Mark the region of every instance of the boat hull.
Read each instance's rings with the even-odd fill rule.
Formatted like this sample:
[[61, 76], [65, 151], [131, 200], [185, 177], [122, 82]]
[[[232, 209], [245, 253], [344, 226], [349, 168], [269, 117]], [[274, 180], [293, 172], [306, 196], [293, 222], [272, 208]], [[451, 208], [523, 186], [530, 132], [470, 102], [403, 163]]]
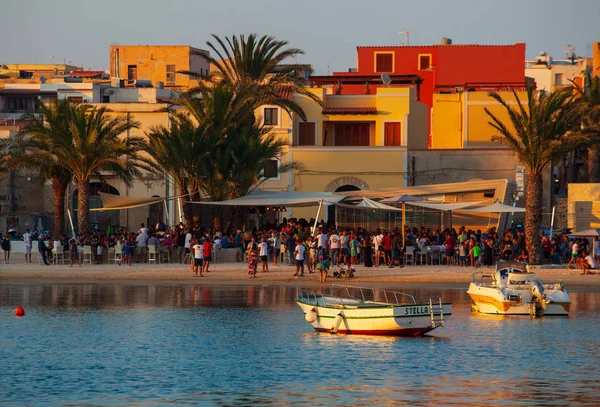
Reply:
[[[474, 304], [473, 309], [482, 314], [505, 315], [531, 315], [531, 295], [529, 290], [504, 289], [495, 287], [483, 286], [473, 283], [471, 283], [467, 292]], [[570, 308], [570, 299], [566, 290], [545, 290], [546, 296], [549, 301], [542, 313], [547, 316], [568, 316]], [[508, 295], [521, 296], [521, 301], [510, 301], [506, 299]]]
[[[305, 314], [312, 312], [316, 313], [315, 320], [309, 323], [317, 332], [327, 332], [344, 334], [400, 336], [413, 337], [425, 334], [442, 325], [433, 326], [431, 317], [429, 304], [394, 305], [384, 304], [378, 306], [340, 307], [316, 305], [308, 302], [296, 301]], [[451, 316], [451, 304], [442, 304], [444, 321]]]

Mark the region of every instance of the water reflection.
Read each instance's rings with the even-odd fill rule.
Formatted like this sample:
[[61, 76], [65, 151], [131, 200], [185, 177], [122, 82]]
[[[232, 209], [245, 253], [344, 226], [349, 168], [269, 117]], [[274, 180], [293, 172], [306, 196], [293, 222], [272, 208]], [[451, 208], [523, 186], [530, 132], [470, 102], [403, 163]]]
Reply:
[[[600, 293], [572, 292], [573, 310], [570, 318], [541, 318], [478, 317], [470, 314], [470, 303], [464, 289], [414, 287], [402, 290], [421, 299], [440, 296], [454, 304], [454, 313], [446, 327], [425, 338], [407, 338], [329, 335], [312, 332], [294, 303], [295, 289], [288, 287], [207, 287], [199, 285], [97, 284], [0, 284], [0, 405], [72, 405], [161, 406], [165, 405], [270, 406], [423, 406], [436, 405], [477, 406], [486, 405], [515, 406], [598, 405], [600, 390], [597, 350], [600, 345], [600, 322], [596, 312]], [[18, 304], [25, 306], [28, 316], [17, 320], [9, 311]]]

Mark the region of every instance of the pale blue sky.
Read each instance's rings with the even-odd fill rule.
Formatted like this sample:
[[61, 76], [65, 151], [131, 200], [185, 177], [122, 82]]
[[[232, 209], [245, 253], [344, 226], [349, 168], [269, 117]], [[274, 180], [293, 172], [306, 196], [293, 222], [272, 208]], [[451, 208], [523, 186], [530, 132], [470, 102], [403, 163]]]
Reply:
[[108, 68], [110, 44], [183, 44], [204, 48], [211, 32], [221, 36], [253, 32], [272, 35], [304, 50], [307, 54], [298, 58], [298, 62], [311, 63], [318, 74], [326, 74], [329, 64], [331, 71], [342, 71], [355, 66], [356, 45], [398, 45], [404, 38], [397, 33], [404, 29], [410, 30], [410, 45], [425, 45], [439, 42], [442, 36], [452, 38], [454, 43], [503, 44], [526, 42], [529, 59], [544, 50], [555, 58], [562, 58], [567, 44], [575, 45], [577, 55], [585, 56], [591, 52], [591, 43], [600, 40], [600, 0], [394, 0], [306, 0], [302, 1], [272, 0], [107, 0], [99, 1], [77, 0], [3, 0], [0, 9], [0, 63], [50, 63], [52, 54], [56, 63], [64, 60], [93, 69]]

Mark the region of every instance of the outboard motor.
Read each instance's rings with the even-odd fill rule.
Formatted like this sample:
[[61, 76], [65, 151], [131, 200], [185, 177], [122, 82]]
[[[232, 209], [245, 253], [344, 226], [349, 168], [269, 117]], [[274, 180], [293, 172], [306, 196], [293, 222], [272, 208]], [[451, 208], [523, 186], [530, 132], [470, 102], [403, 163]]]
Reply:
[[532, 297], [532, 302], [536, 303], [535, 304], [536, 310], [536, 315], [542, 315], [546, 308], [546, 304], [544, 292], [544, 289], [542, 285], [538, 280], [533, 281], [530, 289]]

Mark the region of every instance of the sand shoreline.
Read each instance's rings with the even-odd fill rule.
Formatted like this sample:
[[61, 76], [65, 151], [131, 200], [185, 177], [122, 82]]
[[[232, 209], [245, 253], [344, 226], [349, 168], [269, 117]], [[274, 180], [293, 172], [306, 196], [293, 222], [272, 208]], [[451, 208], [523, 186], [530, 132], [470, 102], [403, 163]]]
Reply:
[[[231, 285], [263, 285], [302, 286], [307, 287], [320, 285], [318, 274], [309, 274], [306, 270], [304, 278], [293, 278], [295, 268], [288, 266], [275, 267], [271, 263], [269, 273], [258, 273], [256, 279], [248, 279], [246, 265], [241, 263], [227, 263], [211, 264], [211, 271], [203, 277], [194, 277], [187, 265], [173, 264], [136, 264], [130, 267], [111, 264], [96, 265], [71, 268], [67, 265], [58, 265], [48, 266], [33, 264], [22, 263], [0, 265], [0, 284], [12, 283], [16, 284], [37, 282], [42, 283], [117, 283]], [[425, 266], [409, 266], [402, 268], [366, 268], [359, 265], [357, 269], [356, 278], [350, 280], [329, 278], [327, 283], [334, 283], [383, 287], [409, 285], [415, 287], [421, 286], [460, 287], [466, 288], [472, 279], [472, 273], [479, 271], [486, 272], [484, 268], [476, 269], [467, 267]], [[572, 288], [577, 287], [587, 291], [600, 291], [600, 276], [596, 275], [581, 276], [579, 270], [567, 270], [563, 268], [542, 268], [536, 270], [536, 275], [546, 283], [556, 283], [562, 280], [566, 286]]]

